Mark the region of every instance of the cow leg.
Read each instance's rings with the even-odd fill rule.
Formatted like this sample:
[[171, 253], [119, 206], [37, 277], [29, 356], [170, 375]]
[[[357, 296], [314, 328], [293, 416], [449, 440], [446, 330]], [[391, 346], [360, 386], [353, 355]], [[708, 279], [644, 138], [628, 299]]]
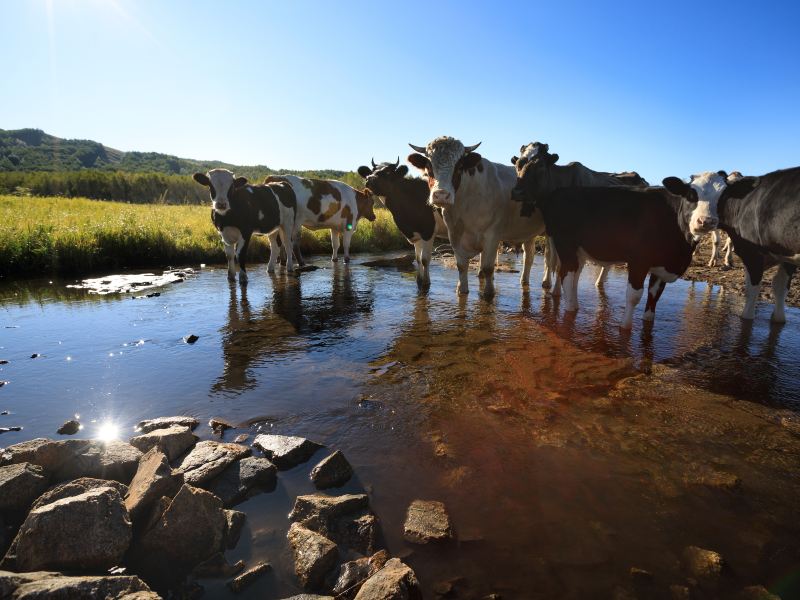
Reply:
[[343, 240], [344, 262], [349, 264], [350, 260], [350, 254], [349, 252], [351, 240], [354, 233], [354, 229], [349, 230], [345, 229], [342, 234]]
[[545, 238], [544, 255], [544, 264], [542, 286], [543, 289], [551, 289], [551, 276], [556, 270], [556, 261], [558, 255], [552, 238], [548, 236]]
[[338, 258], [338, 252], [340, 243], [339, 236], [339, 232], [334, 229], [330, 229], [331, 233], [332, 255], [331, 262], [337, 262]]
[[716, 229], [711, 232], [711, 256], [707, 266], [711, 267], [715, 266], [717, 261], [719, 249], [720, 233], [718, 229]]
[[281, 251], [281, 248], [278, 243], [278, 233], [277, 231], [268, 235], [268, 238], [270, 246], [270, 257], [268, 262], [267, 269], [268, 273], [274, 273], [277, 261]]
[[600, 266], [600, 271], [597, 278], [595, 282], [595, 288], [602, 288], [604, 285], [607, 279], [609, 267], [604, 266]]
[[724, 258], [723, 262], [724, 266], [730, 268], [732, 267], [732, 259], [731, 255], [733, 246], [731, 237], [729, 235], [723, 249]]
[[434, 242], [434, 238], [432, 236], [431, 239], [422, 243], [421, 253], [423, 272], [423, 285], [426, 290], [430, 287], [430, 275], [429, 271]]
[[294, 251], [293, 247], [294, 245], [292, 237], [292, 227], [288, 227], [283, 224], [279, 229], [280, 236], [283, 243], [283, 247], [287, 249], [286, 272], [289, 274], [293, 273], [294, 269]]
[[465, 256], [454, 250], [459, 276], [459, 281], [457, 285], [457, 294], [462, 295], [467, 295], [469, 292], [468, 278], [469, 262], [469, 257]]
[[750, 255], [749, 252], [747, 258], [741, 256], [745, 267], [745, 306], [740, 317], [747, 320], [753, 320], [755, 316], [756, 303], [759, 295], [764, 267], [764, 259], [759, 255]]
[[643, 294], [644, 283], [647, 273], [647, 269], [638, 268], [629, 264], [628, 271], [628, 283], [626, 295], [626, 307], [622, 322], [620, 327], [624, 329], [632, 329], [633, 314]]
[[565, 311], [572, 311], [577, 310], [578, 306], [577, 297], [572, 298], [572, 293], [578, 288], [575, 284], [580, 272], [580, 261], [574, 248], [558, 247], [559, 267], [559, 276], [556, 282], [560, 279], [563, 283]]
[[221, 236], [224, 246], [224, 252], [227, 260], [228, 270], [228, 281], [236, 281], [236, 265], [237, 263], [236, 248], [237, 243], [240, 243], [242, 236], [239, 228], [228, 226], [222, 229]]
[[499, 245], [499, 240], [486, 239], [483, 246], [485, 250], [481, 253], [480, 260], [480, 272], [483, 276], [483, 297], [488, 299], [494, 296], [495, 292], [494, 281], [494, 274], [497, 256], [497, 252]]
[[784, 306], [786, 297], [792, 277], [797, 267], [786, 263], [781, 263], [774, 277], [772, 282], [774, 301], [774, 309], [771, 318], [772, 322], [777, 323], [786, 323]]
[[645, 310], [643, 317], [644, 321], [654, 321], [656, 305], [661, 296], [665, 288], [666, 282], [659, 278], [653, 274], [650, 274], [648, 289], [648, 295]]
[[249, 244], [252, 234], [243, 234], [243, 235], [236, 247], [236, 257], [240, 268], [239, 279], [239, 283], [246, 283], [248, 280], [248, 276], [246, 270], [246, 257]]
[[528, 287], [530, 282], [530, 272], [534, 261], [535, 251], [535, 239], [531, 238], [530, 240], [523, 242], [523, 270], [520, 279], [520, 285], [523, 287]]
[[418, 288], [422, 288], [423, 276], [424, 272], [422, 262], [422, 245], [424, 244], [424, 240], [418, 240], [415, 242], [413, 242], [414, 252], [416, 264], [417, 271], [417, 275], [416, 280]]

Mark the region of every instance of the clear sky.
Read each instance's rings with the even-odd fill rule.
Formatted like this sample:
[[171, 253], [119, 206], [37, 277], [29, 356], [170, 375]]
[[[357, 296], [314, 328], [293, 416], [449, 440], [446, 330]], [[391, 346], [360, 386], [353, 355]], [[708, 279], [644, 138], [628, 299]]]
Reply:
[[800, 2], [568, 2], [354, 1], [38, 0], [1, 0], [0, 5], [0, 128], [36, 127], [61, 137], [93, 139], [122, 150], [157, 151], [187, 157], [284, 168], [330, 168], [353, 170], [374, 156], [379, 161], [409, 154], [407, 141], [422, 145], [437, 135], [454, 135], [468, 145], [483, 140], [482, 155], [505, 164], [524, 142], [545, 141], [565, 161], [578, 160], [597, 170], [637, 170], [654, 184], [666, 176], [721, 169], [757, 174], [800, 163]]

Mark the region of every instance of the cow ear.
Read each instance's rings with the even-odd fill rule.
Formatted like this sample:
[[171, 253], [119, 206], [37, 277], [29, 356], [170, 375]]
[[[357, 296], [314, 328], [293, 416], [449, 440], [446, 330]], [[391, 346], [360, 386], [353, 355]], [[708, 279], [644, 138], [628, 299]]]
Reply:
[[233, 184], [234, 189], [237, 189], [246, 185], [248, 181], [246, 177], [236, 177]]
[[421, 170], [425, 170], [428, 166], [429, 162], [428, 158], [421, 154], [417, 153], [412, 153], [407, 158], [408, 162], [417, 168]]
[[367, 178], [372, 172], [372, 171], [369, 167], [365, 166], [360, 166], [357, 171], [359, 175], [363, 178]]
[[462, 167], [465, 169], [470, 169], [475, 168], [479, 164], [483, 157], [479, 153], [471, 152], [463, 158]]
[[690, 188], [690, 186], [677, 177], [672, 176], [663, 179], [662, 183], [667, 190], [671, 193], [680, 196], [686, 196]]
[[193, 179], [198, 183], [207, 187], [211, 186], [210, 185], [210, 181], [207, 175], [203, 173], [198, 172], [193, 175]]
[[737, 198], [742, 198], [754, 190], [758, 185], [761, 180], [757, 177], [745, 177], [731, 184], [726, 187], [725, 191], [726, 197]]
[[553, 155], [549, 155], [548, 159], [551, 165], [555, 164], [559, 159], [559, 155], [557, 154], [551, 154]]
[[400, 165], [395, 171], [395, 173], [401, 177], [405, 177], [409, 170], [407, 165]]
[[725, 170], [721, 170], [716, 173], [724, 179], [727, 180], [728, 176], [728, 175]]
[[517, 156], [516, 155], [511, 157], [511, 163], [512, 165], [516, 165], [517, 161], [519, 160]]

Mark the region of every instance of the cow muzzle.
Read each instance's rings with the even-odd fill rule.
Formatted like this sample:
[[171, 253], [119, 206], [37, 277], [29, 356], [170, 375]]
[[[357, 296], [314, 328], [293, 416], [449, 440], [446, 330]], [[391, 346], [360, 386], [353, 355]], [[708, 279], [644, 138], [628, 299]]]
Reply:
[[717, 218], [710, 216], [697, 216], [694, 222], [694, 228], [697, 233], [707, 233], [712, 231], [717, 228], [719, 223]]
[[229, 205], [226, 203], [215, 202], [213, 207], [215, 211], [221, 214], [223, 214], [229, 210]]
[[511, 192], [511, 198], [515, 201], [519, 202], [524, 201], [525, 197], [524, 190], [519, 186], [515, 186]]
[[442, 207], [449, 206], [453, 205], [453, 200], [452, 195], [449, 191], [441, 189], [436, 189], [431, 194], [431, 205]]

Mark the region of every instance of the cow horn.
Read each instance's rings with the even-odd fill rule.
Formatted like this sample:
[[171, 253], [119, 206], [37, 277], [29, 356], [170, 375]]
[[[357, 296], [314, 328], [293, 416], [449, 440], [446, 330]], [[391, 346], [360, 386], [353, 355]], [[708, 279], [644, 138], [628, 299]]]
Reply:
[[371, 160], [371, 162], [373, 169], [376, 167], [376, 164], [374, 160], [374, 157], [372, 157]]
[[414, 145], [409, 143], [408, 145], [414, 150], [419, 153], [426, 155], [426, 149], [423, 147]]
[[478, 143], [472, 146], [465, 147], [464, 154], [468, 154], [472, 152], [480, 146], [482, 142], [478, 142]]
[[399, 156], [398, 154], [397, 160], [394, 166], [395, 170], [399, 165]]

